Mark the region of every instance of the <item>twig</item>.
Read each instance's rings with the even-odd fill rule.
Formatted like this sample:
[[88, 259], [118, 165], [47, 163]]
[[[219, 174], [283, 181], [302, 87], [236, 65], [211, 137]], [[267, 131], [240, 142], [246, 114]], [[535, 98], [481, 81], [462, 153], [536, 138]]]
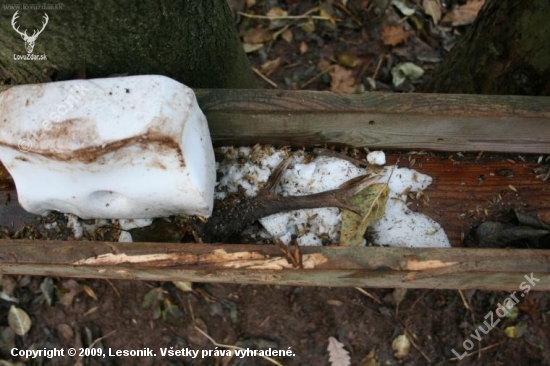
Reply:
[[466, 309], [470, 311], [471, 311], [471, 308], [469, 304], [465, 298], [464, 294], [463, 294], [462, 290], [459, 289], [458, 291], [461, 298]]
[[376, 78], [378, 75], [379, 70], [380, 72], [380, 67], [382, 67], [382, 61], [384, 61], [385, 56], [380, 56], [378, 60], [378, 65], [376, 65], [376, 70], [374, 70], [374, 74], [372, 74], [372, 81], [373, 79], [376, 83]]
[[344, 12], [355, 22], [360, 26], [362, 27], [363, 26], [362, 22], [349, 11], [341, 2], [342, 1], [337, 1], [339, 2], [335, 2], [334, 5], [341, 9]]
[[336, 65], [331, 65], [324, 70], [319, 73], [311, 78], [307, 82], [300, 86], [300, 89], [302, 89], [306, 87], [315, 81], [323, 75], [333, 70]]
[[114, 285], [109, 279], [106, 279], [106, 282], [112, 287], [116, 294], [117, 294], [118, 298], [121, 298], [120, 292], [118, 290]]
[[276, 40], [278, 37], [280, 35], [290, 28], [290, 24], [288, 24], [276, 32], [272, 34], [272, 40]]
[[[116, 330], [114, 330], [103, 336], [98, 338], [93, 341], [87, 348], [87, 349], [91, 349], [92, 348], [98, 343], [110, 336], [116, 332]], [[75, 364], [75, 366], [77, 366], [83, 358], [85, 356], [80, 356]]]
[[477, 353], [481, 353], [481, 352], [489, 350], [498, 346], [505, 342], [503, 341], [502, 341], [495, 344], [485, 347], [481, 349], [476, 352], [467, 353], [466, 355], [461, 357], [461, 358], [456, 357], [449, 359], [449, 361], [453, 361], [460, 360], [465, 357], [469, 357], [476, 354]]
[[355, 287], [356, 291], [357, 290], [368, 297], [374, 301], [378, 304], [381, 305], [383, 304], [381, 300], [375, 296], [371, 294], [365, 290], [359, 287]]
[[279, 90], [279, 86], [274, 82], [258, 70], [257, 68], [253, 67], [252, 68], [253, 72], [255, 73], [265, 81], [275, 88]]
[[271, 16], [251, 14], [246, 13], [242, 12], [236, 12], [238, 14], [245, 17], [258, 19], [279, 20], [304, 19], [328, 20], [332, 20], [330, 17], [309, 15], [311, 13], [320, 10], [316, 7], [311, 9], [305, 13], [301, 15], [297, 15], [293, 16], [289, 15], [285, 16]]
[[367, 168], [371, 169], [374, 173], [378, 173], [382, 171], [381, 167], [367, 162], [359, 159], [354, 158], [345, 154], [340, 153], [336, 151], [324, 148], [314, 148], [313, 151], [316, 154], [326, 156], [333, 157], [345, 160], [353, 164]]
[[[244, 348], [232, 345], [222, 344], [217, 342], [210, 336], [196, 325], [195, 322], [194, 314], [193, 309], [190, 303], [190, 301], [188, 304], [189, 306], [192, 319], [193, 323], [195, 329], [213, 343], [216, 347], [221, 347], [226, 348], [247, 351]], [[283, 365], [274, 359], [270, 357], [266, 356], [259, 356], [274, 364], [275, 365], [279, 366], [283, 366]]]
[[431, 360], [418, 345], [414, 342], [413, 337], [411, 333], [408, 329], [404, 324], [402, 324], [404, 328], [405, 332], [406, 335], [413, 346], [416, 349], [420, 352], [422, 356], [426, 359], [428, 363], [431, 363]]

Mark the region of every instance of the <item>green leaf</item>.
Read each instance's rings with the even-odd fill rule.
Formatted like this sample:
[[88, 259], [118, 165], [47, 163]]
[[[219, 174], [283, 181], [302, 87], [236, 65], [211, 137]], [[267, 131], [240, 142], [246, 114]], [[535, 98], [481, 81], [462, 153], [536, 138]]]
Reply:
[[142, 303], [142, 308], [144, 309], [148, 309], [152, 308], [153, 305], [156, 305], [163, 300], [163, 291], [162, 287], [158, 287], [150, 290], [144, 297]]
[[342, 226], [340, 238], [340, 246], [358, 246], [363, 242], [365, 233], [371, 222], [382, 218], [388, 197], [389, 191], [387, 184], [373, 184], [355, 195], [352, 199], [352, 203], [364, 213], [360, 216], [348, 210], [343, 210], [342, 215]]
[[393, 83], [396, 87], [400, 85], [407, 79], [414, 80], [420, 78], [424, 74], [424, 70], [420, 67], [410, 62], [404, 62], [406, 63], [401, 63], [391, 69], [391, 71], [393, 78]]

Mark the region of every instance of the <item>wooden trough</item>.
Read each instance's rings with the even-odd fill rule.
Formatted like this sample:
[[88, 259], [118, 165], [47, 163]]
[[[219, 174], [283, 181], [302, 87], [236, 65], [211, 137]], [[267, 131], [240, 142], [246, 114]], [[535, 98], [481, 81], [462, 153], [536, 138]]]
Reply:
[[[539, 279], [533, 290], [550, 290], [550, 250], [465, 248], [461, 242], [472, 226], [497, 213], [513, 208], [535, 215], [543, 221], [550, 222], [550, 182], [537, 178], [533, 170], [539, 165], [534, 155], [550, 154], [550, 98], [501, 96], [367, 93], [362, 95], [345, 95], [322, 92], [254, 90], [201, 90], [197, 92], [200, 106], [208, 117], [214, 145], [253, 145], [259, 143], [299, 147], [338, 146], [389, 150], [388, 163], [409, 166], [434, 178], [434, 182], [424, 193], [430, 200], [413, 201], [411, 209], [425, 213], [441, 224], [450, 238], [453, 249], [423, 249], [367, 247], [305, 247], [301, 248], [305, 269], [293, 269], [275, 245], [239, 245], [20, 240], [0, 240], [0, 273], [91, 278], [132, 279], [161, 281], [224, 282], [250, 284], [468, 289], [517, 290], [527, 274]], [[11, 195], [11, 203], [0, 207], [0, 225], [19, 225], [31, 219], [18, 205], [15, 190], [4, 187], [4, 193]], [[443, 152], [439, 154], [422, 154], [426, 150]]]

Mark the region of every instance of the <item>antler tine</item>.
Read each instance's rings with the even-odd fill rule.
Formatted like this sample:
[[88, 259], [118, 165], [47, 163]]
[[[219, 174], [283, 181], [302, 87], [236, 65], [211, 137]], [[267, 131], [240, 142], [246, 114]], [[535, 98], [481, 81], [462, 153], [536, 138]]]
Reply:
[[[45, 22], [42, 23], [43, 25], [42, 29], [36, 33], [36, 36], [38, 36], [45, 28], [48, 23], [49, 19], [48, 14], [47, 16], [46, 12], [43, 18], [45, 18]], [[33, 36], [35, 36], [34, 33]]]
[[13, 16], [12, 18], [12, 22], [11, 23], [14, 30], [22, 36], [27, 36], [26, 31], [26, 29], [24, 33], [20, 31], [19, 32], [19, 27], [18, 25], [16, 29], [16, 19], [20, 18], [19, 17], [18, 13], [18, 9]]

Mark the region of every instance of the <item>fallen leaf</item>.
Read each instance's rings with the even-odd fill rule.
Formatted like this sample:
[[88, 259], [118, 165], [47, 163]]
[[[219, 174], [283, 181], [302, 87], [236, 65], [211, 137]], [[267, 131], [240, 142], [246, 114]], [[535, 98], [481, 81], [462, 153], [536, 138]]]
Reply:
[[364, 215], [360, 216], [348, 210], [342, 210], [342, 225], [340, 237], [340, 246], [360, 246], [364, 240], [364, 235], [371, 222], [379, 219], [383, 216], [389, 193], [388, 184], [374, 184], [367, 187], [355, 195], [352, 199], [353, 204], [360, 209]]
[[67, 325], [69, 324], [62, 323], [57, 325], [57, 329], [58, 333], [64, 341], [68, 344], [73, 340], [74, 336], [74, 332], [71, 326]]
[[392, 0], [391, 3], [393, 5], [405, 16], [410, 16], [414, 14], [416, 9], [410, 8], [401, 0]]
[[409, 353], [410, 351], [411, 344], [409, 340], [405, 334], [401, 335], [400, 335], [393, 340], [392, 344], [392, 348], [395, 352], [394, 357], [398, 359], [402, 359], [406, 357]]
[[302, 41], [300, 44], [299, 49], [300, 49], [300, 53], [303, 54], [307, 52], [308, 51], [308, 47], [306, 42]]
[[270, 18], [275, 18], [286, 17], [288, 16], [288, 12], [278, 7], [272, 7], [266, 14], [266, 16]]
[[527, 331], [528, 327], [526, 323], [525, 322], [521, 322], [514, 326], [509, 326], [505, 328], [505, 334], [510, 338], [515, 339], [519, 338]]
[[319, 16], [326, 18], [327, 18], [327, 20], [333, 24], [336, 24], [336, 19], [330, 14], [326, 11], [322, 9], [320, 9], [319, 12]]
[[473, 22], [477, 16], [480, 10], [484, 4], [485, 0], [469, 0], [466, 4], [458, 7], [453, 10], [445, 15], [441, 21], [442, 24], [456, 26], [465, 25], [469, 24]]
[[173, 283], [177, 288], [183, 292], [193, 292], [193, 286], [192, 282], [178, 281], [173, 281]]
[[329, 355], [329, 361], [332, 366], [347, 366], [351, 365], [350, 357], [348, 351], [344, 349], [344, 345], [337, 340], [333, 337], [329, 337], [329, 343], [327, 348]]
[[91, 287], [87, 285], [83, 285], [82, 288], [85, 293], [91, 298], [96, 301], [98, 301], [98, 299], [95, 293]]
[[488, 221], [481, 224], [475, 231], [479, 247], [484, 248], [503, 248], [507, 246], [523, 240], [531, 240], [539, 238], [546, 235], [550, 232], [549, 230], [533, 228], [528, 226], [520, 226], [498, 222]]
[[345, 52], [337, 55], [337, 59], [343, 66], [354, 68], [359, 65], [360, 61], [359, 57], [354, 53], [352, 52]]
[[306, 22], [302, 23], [299, 25], [302, 30], [306, 33], [311, 33], [315, 31], [315, 24], [313, 20], [309, 20]]
[[52, 278], [48, 277], [46, 277], [42, 282], [40, 285], [40, 289], [48, 305], [51, 306], [53, 302], [54, 296], [54, 286]]
[[270, 41], [272, 38], [272, 33], [270, 30], [263, 28], [252, 28], [244, 34], [243, 39], [243, 43], [255, 44], [264, 43]]
[[332, 65], [329, 60], [323, 59], [322, 59], [318, 62], [317, 67], [320, 71], [324, 71], [331, 67], [332, 67]]
[[293, 40], [293, 34], [291, 30], [289, 29], [288, 29], [282, 33], [281, 36], [287, 43], [291, 43]]
[[178, 306], [174, 304], [167, 298], [164, 299], [162, 317], [168, 323], [174, 325], [181, 325], [183, 322], [184, 313]]
[[251, 53], [256, 51], [264, 47], [263, 44], [257, 44], [243, 43], [243, 48], [246, 54], [247, 53]]
[[30, 330], [32, 323], [31, 319], [25, 311], [13, 305], [10, 308], [8, 316], [8, 323], [10, 327], [17, 335], [22, 336], [26, 334]]
[[60, 303], [67, 307], [71, 306], [73, 302], [75, 297], [82, 291], [82, 288], [80, 284], [79, 285], [77, 281], [70, 279], [63, 282], [62, 281], [62, 286], [63, 290], [68, 290], [61, 297], [60, 299]]
[[281, 62], [281, 58], [280, 57], [276, 58], [277, 59], [267, 61], [261, 65], [261, 69], [264, 74], [264, 75], [268, 76], [274, 72], [279, 67]]
[[338, 300], [327, 300], [327, 304], [334, 306], [341, 306], [345, 304], [342, 301]]
[[405, 288], [397, 288], [392, 292], [392, 296], [396, 305], [396, 307], [399, 307], [400, 304], [404, 299], [407, 293], [407, 289]]
[[422, 5], [425, 12], [428, 15], [432, 18], [434, 25], [438, 24], [441, 18], [442, 14], [442, 10], [438, 0], [423, 0]]
[[391, 71], [393, 79], [393, 84], [397, 87], [403, 83], [407, 79], [414, 80], [420, 78], [424, 74], [424, 70], [420, 67], [410, 62], [404, 62], [406, 63], [401, 63], [392, 68]]
[[388, 26], [384, 27], [381, 33], [381, 37], [385, 45], [389, 45], [394, 46], [403, 42], [411, 36], [414, 33], [410, 31], [405, 31], [402, 22], [396, 26]]
[[376, 356], [375, 350], [374, 349], [369, 352], [369, 353], [362, 361], [361, 366], [380, 366], [380, 364]]
[[268, 11], [266, 15], [270, 20], [269, 29], [274, 30], [282, 28], [286, 26], [289, 20], [285, 19], [288, 15], [288, 12], [278, 7], [273, 7]]
[[352, 71], [346, 69], [336, 64], [333, 69], [330, 73], [331, 79], [331, 91], [336, 92], [351, 93], [355, 93], [355, 80], [352, 76]]

